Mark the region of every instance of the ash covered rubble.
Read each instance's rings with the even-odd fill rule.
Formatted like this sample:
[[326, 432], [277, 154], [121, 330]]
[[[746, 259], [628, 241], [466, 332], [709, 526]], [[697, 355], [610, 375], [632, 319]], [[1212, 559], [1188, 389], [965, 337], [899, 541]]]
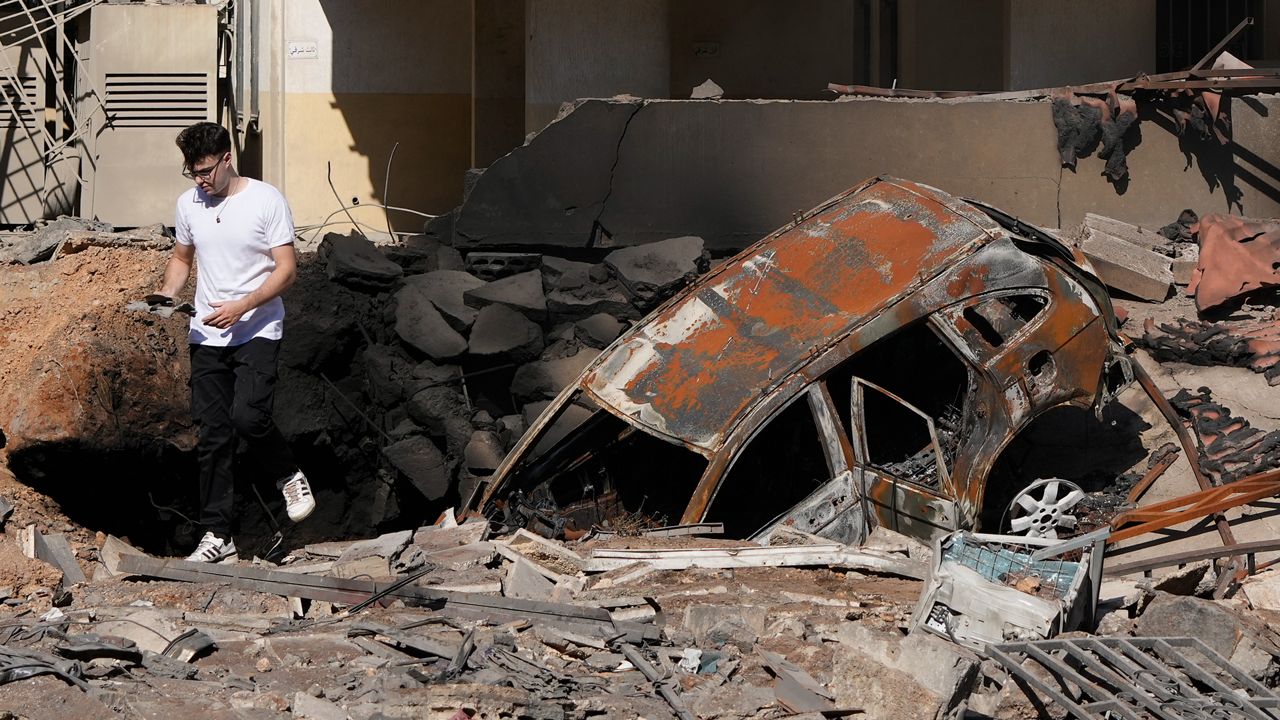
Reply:
[[[879, 178], [818, 209], [712, 271], [695, 237], [614, 252], [591, 264], [540, 253], [459, 252], [427, 235], [393, 248], [332, 234], [304, 272], [278, 413], [291, 437], [372, 460], [384, 481], [352, 500], [363, 528], [406, 522], [410, 513], [457, 505], [441, 522], [364, 540], [310, 543], [250, 564], [209, 567], [146, 555], [113, 538], [67, 544], [60, 524], [17, 509], [1, 545], [23, 544], [53, 578], [5, 590], [15, 615], [0, 650], [9, 673], [0, 684], [4, 706], [56, 697], [71, 717], [164, 716], [191, 709], [304, 717], [813, 717], [1095, 717], [1095, 709], [1138, 701], [1153, 718], [1173, 699], [1213, 709], [1228, 692], [1244, 707], [1274, 704], [1280, 646], [1264, 618], [1280, 609], [1280, 579], [1272, 569], [1231, 582], [1234, 599], [1209, 599], [1242, 568], [1214, 560], [1255, 550], [1222, 548], [1169, 580], [1131, 581], [1114, 572], [1108, 515], [1075, 519], [1076, 490], [1055, 481], [1009, 500], [1006, 477], [989, 475], [1001, 448], [1038, 412], [1065, 402], [1093, 411], [1136, 374], [1102, 284], [1076, 250], [995, 210], [904, 181]], [[811, 274], [804, 293], [782, 277], [843, 222], [864, 229], [870, 213], [891, 228], [905, 218], [929, 218], [929, 233], [965, 249], [932, 255], [932, 282], [821, 285]], [[1266, 445], [1201, 395], [1172, 403], [1191, 415], [1214, 479], [1249, 481], [1268, 466], [1222, 451], [1238, 439]], [[972, 533], [1004, 531], [971, 499], [1029, 512], [1048, 539]], [[723, 338], [760, 338], [749, 350], [699, 341], [730, 320], [741, 329]], [[709, 351], [735, 373], [720, 392], [698, 397], [695, 389], [716, 384]], [[861, 294], [812, 309], [820, 292], [850, 286]], [[1011, 287], [983, 284], [982, 266], [1010, 270]], [[1109, 667], [1080, 685], [1074, 672], [1084, 657]], [[982, 238], [962, 238], [946, 222], [979, 226]], [[1158, 461], [1137, 484], [1148, 488], [1169, 465]], [[1190, 657], [1210, 675], [1185, 674]], [[130, 310], [140, 324], [169, 322]], [[990, 379], [1004, 371], [1019, 391]], [[774, 325], [751, 320], [753, 306]]]

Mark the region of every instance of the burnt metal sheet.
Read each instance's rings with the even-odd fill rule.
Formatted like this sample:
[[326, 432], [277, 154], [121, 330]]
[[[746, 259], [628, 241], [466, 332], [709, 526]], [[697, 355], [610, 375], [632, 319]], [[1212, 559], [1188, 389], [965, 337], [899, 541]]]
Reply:
[[[1116, 638], [1084, 637], [989, 645], [986, 653], [1012, 674], [1076, 718], [1084, 720], [1101, 720], [1105, 718], [1156, 719], [1248, 717], [1261, 720], [1280, 717], [1280, 697], [1196, 638]], [[1047, 680], [1043, 672], [1050, 673], [1055, 681]]]
[[881, 179], [830, 201], [799, 222], [762, 241], [662, 309], [651, 320], [605, 352], [588, 372], [583, 384], [601, 403], [645, 428], [706, 451], [717, 450], [738, 418], [805, 361], [959, 260], [995, 238], [1000, 231], [993, 221], [929, 187], [904, 181]]

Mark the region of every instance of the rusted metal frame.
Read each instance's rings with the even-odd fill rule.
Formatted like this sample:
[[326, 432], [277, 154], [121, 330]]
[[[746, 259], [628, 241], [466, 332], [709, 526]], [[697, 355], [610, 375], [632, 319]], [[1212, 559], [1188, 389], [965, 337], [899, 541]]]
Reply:
[[1212, 80], [1195, 80], [1160, 82], [1144, 81], [1136, 82], [1120, 90], [1176, 90], [1183, 89], [1216, 90], [1246, 89], [1263, 90], [1280, 87], [1280, 77], [1267, 73], [1256, 72], [1254, 75], [1262, 76], [1234, 79]]
[[1132, 487], [1125, 500], [1130, 503], [1136, 503], [1146, 490], [1170, 468], [1178, 458], [1179, 453], [1175, 451], [1168, 453], [1145, 473], [1143, 477]]
[[1251, 16], [1245, 18], [1218, 43], [1210, 50], [1197, 62], [1191, 66], [1190, 70], [1195, 71], [1202, 67], [1219, 54], [1243, 29], [1254, 24], [1254, 18]]
[[842, 473], [852, 468], [852, 455], [848, 439], [843, 431], [835, 405], [824, 382], [817, 382], [812, 384], [805, 390], [815, 422], [819, 429], [826, 459], [830, 478], [834, 478]]
[[[1198, 448], [1188, 430], [1171, 405], [1139, 362], [1133, 361], [1131, 365], [1135, 378], [1173, 430], [1177, 437], [1197, 484], [1203, 492], [1213, 486], [1204, 472], [1199, 460]], [[1214, 518], [1214, 523], [1224, 545], [1235, 545], [1236, 541], [1226, 518], [1219, 511]], [[1132, 341], [1117, 332], [1120, 339], [1127, 345]], [[1120, 538], [1113, 535], [1109, 542], [1118, 542]]]
[[[1106, 576], [1120, 576], [1141, 573], [1147, 574], [1153, 570], [1165, 567], [1180, 566], [1204, 560], [1212, 560], [1240, 553], [1251, 559], [1258, 553], [1280, 551], [1280, 539], [1240, 543], [1235, 546], [1190, 550], [1132, 562], [1109, 566], [1103, 571]], [[1249, 563], [1257, 567], [1263, 567], [1253, 563]]]
[[[1280, 495], [1280, 471], [1272, 471], [1269, 478], [1256, 477], [1253, 481], [1241, 480], [1226, 486], [1212, 488], [1151, 506], [1123, 513], [1113, 520], [1112, 525], [1115, 530], [1108, 542], [1112, 543], [1214, 514], [1224, 524], [1223, 511], [1269, 497]], [[1224, 546], [1237, 546], [1233, 536], [1229, 543], [1224, 540]], [[1137, 526], [1123, 527], [1132, 522], [1139, 522]]]

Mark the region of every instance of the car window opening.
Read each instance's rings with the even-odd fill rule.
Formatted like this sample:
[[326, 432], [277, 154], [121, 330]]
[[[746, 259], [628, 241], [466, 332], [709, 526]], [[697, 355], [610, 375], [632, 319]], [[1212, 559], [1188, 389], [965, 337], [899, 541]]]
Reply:
[[850, 404], [851, 379], [855, 376], [891, 392], [922, 412], [933, 420], [945, 461], [950, 470], [962, 436], [969, 388], [969, 373], [963, 362], [938, 336], [925, 321], [921, 320], [865, 348], [830, 372], [825, 379], [847, 434], [851, 431]]
[[830, 475], [817, 427], [809, 404], [802, 395], [774, 418], [748, 442], [722, 481], [705, 517], [706, 522], [724, 522], [726, 536], [734, 538], [748, 537], [778, 515], [780, 508], [789, 508], [803, 499], [828, 480]]
[[[624, 532], [678, 523], [708, 462], [697, 453], [637, 429], [606, 411], [598, 410], [581, 421], [582, 404], [571, 404], [544, 432], [535, 448], [543, 451], [516, 471], [513, 481], [514, 492], [500, 508], [502, 517], [489, 516], [512, 530], [522, 527], [549, 538], [575, 537], [595, 527]], [[556, 426], [570, 423], [567, 432]]]

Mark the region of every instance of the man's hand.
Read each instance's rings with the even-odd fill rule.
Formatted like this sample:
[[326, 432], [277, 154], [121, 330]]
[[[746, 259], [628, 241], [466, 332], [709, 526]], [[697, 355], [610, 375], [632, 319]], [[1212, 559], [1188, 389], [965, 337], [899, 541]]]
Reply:
[[238, 300], [210, 302], [210, 305], [215, 308], [215, 312], [203, 318], [201, 322], [206, 325], [220, 329], [227, 329], [239, 321], [242, 316], [252, 308], [248, 303], [242, 299]]

